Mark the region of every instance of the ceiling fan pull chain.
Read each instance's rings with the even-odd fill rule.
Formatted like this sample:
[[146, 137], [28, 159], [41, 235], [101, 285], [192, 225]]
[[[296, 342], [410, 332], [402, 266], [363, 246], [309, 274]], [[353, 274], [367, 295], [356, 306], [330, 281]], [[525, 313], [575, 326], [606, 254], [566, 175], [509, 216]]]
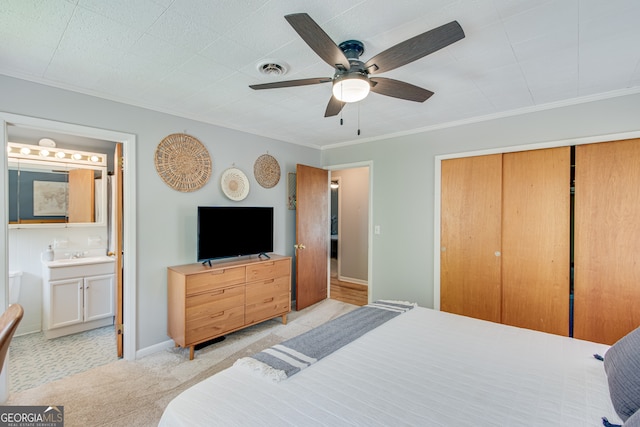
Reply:
[[[342, 127], [343, 123], [343, 109], [341, 109], [340, 112], [340, 124]], [[343, 99], [342, 91], [343, 89], [342, 84], [340, 87], [341, 95], [341, 99]]]
[[359, 137], [361, 133], [360, 128], [360, 102], [358, 102], [358, 125], [357, 134]]

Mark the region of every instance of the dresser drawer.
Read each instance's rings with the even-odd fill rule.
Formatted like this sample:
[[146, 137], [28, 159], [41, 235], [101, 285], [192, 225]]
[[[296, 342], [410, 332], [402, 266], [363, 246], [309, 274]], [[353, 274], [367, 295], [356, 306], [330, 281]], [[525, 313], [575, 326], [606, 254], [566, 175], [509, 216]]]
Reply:
[[266, 280], [262, 282], [257, 282], [247, 285], [246, 292], [246, 299], [245, 322], [248, 324], [275, 317], [290, 312], [290, 285], [289, 276], [279, 278], [272, 280]]
[[187, 345], [202, 342], [224, 334], [225, 332], [239, 328], [245, 325], [244, 316], [244, 307], [240, 306], [216, 312], [214, 312], [207, 316], [188, 319], [186, 323], [186, 341]]
[[245, 286], [238, 286], [213, 290], [187, 297], [185, 302], [186, 312], [186, 318], [189, 319], [206, 316], [219, 311], [239, 306], [245, 305]]
[[246, 278], [247, 282], [250, 282], [272, 278], [276, 277], [289, 276], [291, 272], [291, 264], [289, 259], [284, 259], [282, 260], [265, 262], [257, 264], [249, 265], [246, 268]]
[[186, 295], [191, 295], [210, 290], [226, 287], [232, 285], [245, 283], [245, 276], [246, 272], [245, 267], [236, 267], [234, 268], [218, 269], [208, 272], [190, 275], [186, 277]]

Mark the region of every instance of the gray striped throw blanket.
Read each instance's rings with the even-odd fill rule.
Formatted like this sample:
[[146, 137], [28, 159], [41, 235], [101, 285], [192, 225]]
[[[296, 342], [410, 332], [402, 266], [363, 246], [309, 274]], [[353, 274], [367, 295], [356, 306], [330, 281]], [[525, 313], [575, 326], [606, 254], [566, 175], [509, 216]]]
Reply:
[[405, 302], [380, 300], [354, 310], [300, 335], [264, 350], [250, 357], [244, 357], [235, 362], [234, 366], [240, 366], [251, 370], [275, 382], [281, 381], [295, 374], [387, 321], [413, 308], [416, 304]]

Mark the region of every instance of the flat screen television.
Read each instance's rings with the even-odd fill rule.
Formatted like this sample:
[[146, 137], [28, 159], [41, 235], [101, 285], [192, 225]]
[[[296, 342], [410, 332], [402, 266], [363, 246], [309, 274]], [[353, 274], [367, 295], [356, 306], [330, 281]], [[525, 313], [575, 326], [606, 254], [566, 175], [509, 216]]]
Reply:
[[265, 255], [269, 252], [273, 252], [273, 207], [212, 207], [198, 206], [197, 256], [198, 261], [204, 263], [216, 259], [258, 254]]

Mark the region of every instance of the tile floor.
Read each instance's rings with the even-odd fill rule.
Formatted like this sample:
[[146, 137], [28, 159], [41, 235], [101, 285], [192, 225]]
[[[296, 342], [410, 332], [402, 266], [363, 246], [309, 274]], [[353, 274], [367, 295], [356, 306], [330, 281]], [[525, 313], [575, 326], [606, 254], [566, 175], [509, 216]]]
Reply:
[[9, 370], [10, 392], [17, 392], [31, 388], [103, 365], [117, 360], [114, 326], [107, 326], [92, 330], [49, 340], [45, 338], [42, 332], [13, 337], [10, 347], [9, 360]]

